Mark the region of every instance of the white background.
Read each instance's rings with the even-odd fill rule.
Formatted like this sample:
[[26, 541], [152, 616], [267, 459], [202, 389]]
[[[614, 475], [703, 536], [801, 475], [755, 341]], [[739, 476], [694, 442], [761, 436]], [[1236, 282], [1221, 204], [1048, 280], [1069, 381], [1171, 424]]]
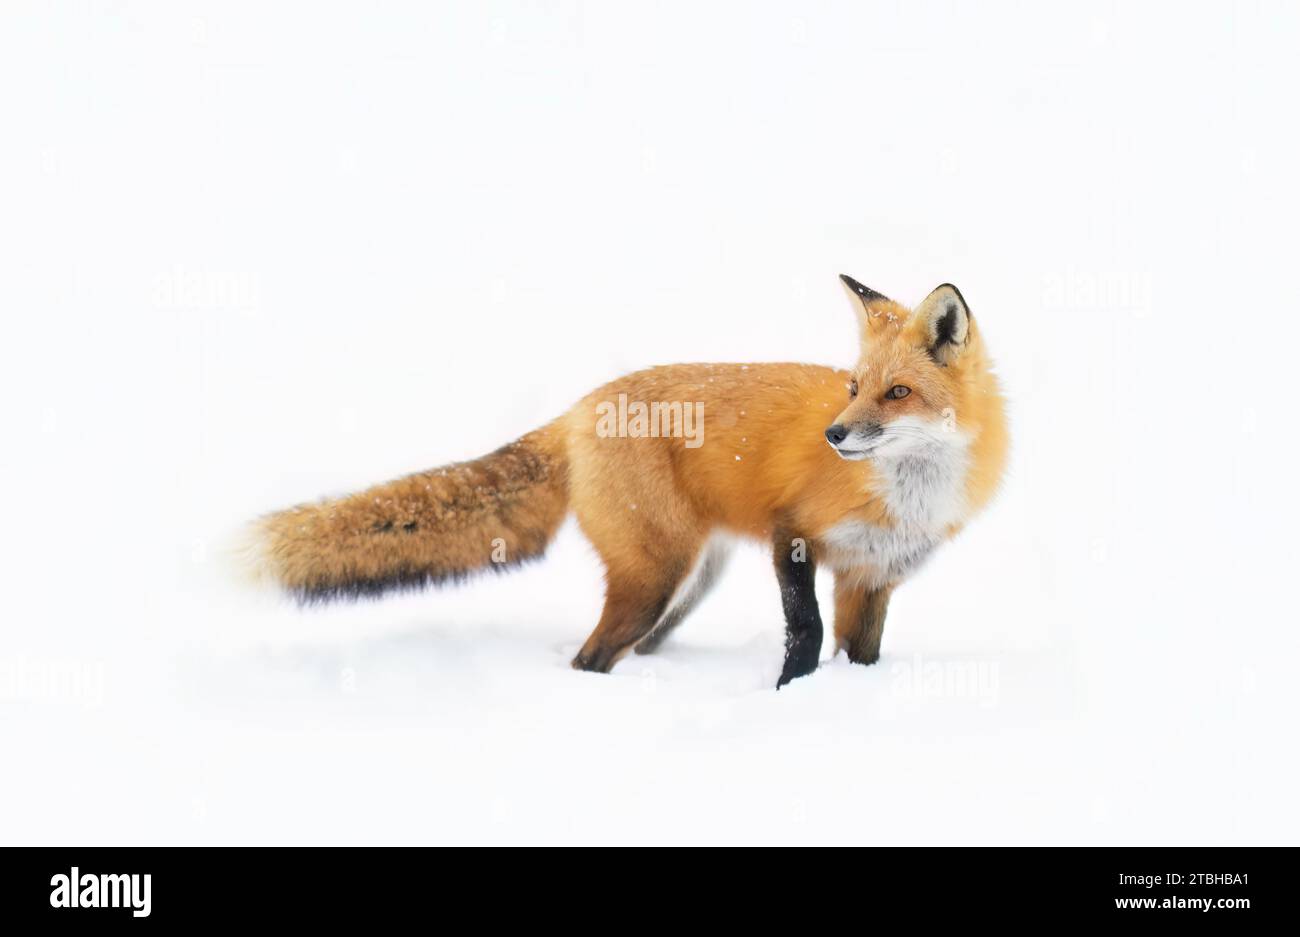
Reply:
[[[9, 843], [438, 842], [1287, 843], [1297, 842], [1294, 350], [1300, 12], [1293, 3], [899, 3], [6, 4], [0, 23], [0, 373], [5, 431], [0, 668], [0, 841]], [[639, 366], [685, 360], [853, 362], [856, 330], [840, 271], [910, 304], [945, 279], [962, 287], [999, 365], [1011, 403], [1015, 454], [1000, 499], [895, 597], [878, 667], [835, 661], [776, 694], [784, 626], [766, 551], [752, 547], [659, 658], [631, 658], [603, 677], [566, 667], [600, 610], [600, 567], [578, 532], [566, 526], [543, 565], [455, 590], [315, 611], [242, 590], [219, 561], [225, 539], [258, 513], [490, 450], [557, 415], [595, 384]]]

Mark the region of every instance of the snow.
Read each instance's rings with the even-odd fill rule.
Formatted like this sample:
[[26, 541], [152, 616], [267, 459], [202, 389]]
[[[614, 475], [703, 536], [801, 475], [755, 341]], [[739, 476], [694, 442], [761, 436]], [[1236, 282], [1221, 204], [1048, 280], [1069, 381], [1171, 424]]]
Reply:
[[[1288, 5], [1046, 9], [1014, 5], [684, 5], [636, 18], [619, 5], [324, 8], [315, 5], [235, 8], [191, 3], [5, 8], [0, 53], [7, 144], [0, 151], [0, 251], [7, 319], [0, 364], [7, 450], [0, 696], [0, 843], [1293, 843], [1300, 837], [1296, 789], [1295, 394], [1289, 364], [1298, 128], [1277, 118], [1300, 71], [1292, 53], [1300, 12]], [[688, 360], [853, 362], [856, 329], [841, 272], [908, 303], [946, 280], [959, 285], [1000, 366], [1012, 407], [1014, 456], [1001, 498], [894, 597], [879, 665], [859, 668], [824, 647], [820, 670], [775, 692], [784, 639], [778, 588], [762, 548], [740, 549], [717, 587], [656, 656], [631, 657], [603, 676], [567, 667], [600, 613], [600, 566], [570, 523], [543, 563], [453, 590], [308, 611], [239, 584], [223, 562], [224, 543], [260, 512], [486, 452], [548, 420], [600, 382], [637, 367]], [[829, 579], [818, 581], [829, 632]]]

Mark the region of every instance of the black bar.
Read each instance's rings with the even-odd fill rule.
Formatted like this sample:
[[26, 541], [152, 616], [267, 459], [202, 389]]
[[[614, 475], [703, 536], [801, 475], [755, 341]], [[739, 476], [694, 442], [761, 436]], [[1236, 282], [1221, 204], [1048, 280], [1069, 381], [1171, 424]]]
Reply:
[[[0, 920], [43, 926], [60, 923], [130, 927], [249, 924], [396, 925], [424, 912], [445, 920], [449, 900], [486, 924], [501, 912], [535, 910], [534, 926], [565, 927], [563, 908], [573, 900], [648, 910], [644, 897], [655, 893], [654, 917], [686, 913], [685, 901], [728, 902], [740, 914], [805, 915], [809, 912], [770, 856], [727, 856], [722, 876], [704, 869], [689, 886], [675, 869], [677, 889], [692, 888], [693, 896], [666, 896], [644, 886], [664, 858], [651, 855], [542, 857], [464, 848], [453, 855], [433, 848], [13, 848], [0, 851]], [[933, 923], [937, 920], [1063, 922], [1135, 919], [1147, 922], [1210, 920], [1225, 925], [1290, 919], [1295, 906], [1288, 871], [1297, 858], [1293, 849], [1239, 848], [1033, 848], [861, 848], [826, 857], [815, 879], [797, 887], [824, 896], [828, 907]], [[74, 866], [85, 895], [113, 897], [101, 878], [86, 892], [88, 878], [109, 875], [137, 875], [132, 893], [116, 878], [121, 907], [53, 907], [60, 876], [70, 878]], [[145, 874], [149, 876], [148, 916], [141, 901]], [[645, 866], [635, 879], [644, 887], [630, 888], [628, 871]]]

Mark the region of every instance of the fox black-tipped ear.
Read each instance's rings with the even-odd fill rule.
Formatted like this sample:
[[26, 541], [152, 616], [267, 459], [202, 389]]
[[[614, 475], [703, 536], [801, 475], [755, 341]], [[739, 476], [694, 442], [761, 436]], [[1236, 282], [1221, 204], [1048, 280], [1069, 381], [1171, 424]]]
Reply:
[[879, 293], [860, 283], [848, 275], [841, 274], [840, 278], [848, 288], [854, 292], [862, 302], [864, 306], [876, 300], [887, 299], [884, 295]]
[[965, 347], [969, 338], [971, 317], [966, 302], [957, 288], [951, 284], [942, 284], [930, 293], [917, 307], [914, 316], [923, 328], [921, 336], [927, 351], [936, 362], [946, 366], [956, 359]]

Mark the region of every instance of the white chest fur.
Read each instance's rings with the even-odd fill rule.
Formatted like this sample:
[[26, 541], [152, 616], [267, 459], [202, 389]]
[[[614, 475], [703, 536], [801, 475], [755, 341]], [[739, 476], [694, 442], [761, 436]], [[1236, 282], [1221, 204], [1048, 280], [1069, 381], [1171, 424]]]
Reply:
[[917, 570], [943, 540], [952, 524], [960, 522], [966, 513], [965, 484], [967, 465], [967, 441], [957, 433], [948, 439], [895, 454], [881, 454], [874, 462], [879, 483], [876, 493], [884, 501], [893, 524], [885, 527], [849, 517], [824, 533], [820, 539], [830, 565], [838, 569], [862, 569], [876, 586], [899, 582]]

